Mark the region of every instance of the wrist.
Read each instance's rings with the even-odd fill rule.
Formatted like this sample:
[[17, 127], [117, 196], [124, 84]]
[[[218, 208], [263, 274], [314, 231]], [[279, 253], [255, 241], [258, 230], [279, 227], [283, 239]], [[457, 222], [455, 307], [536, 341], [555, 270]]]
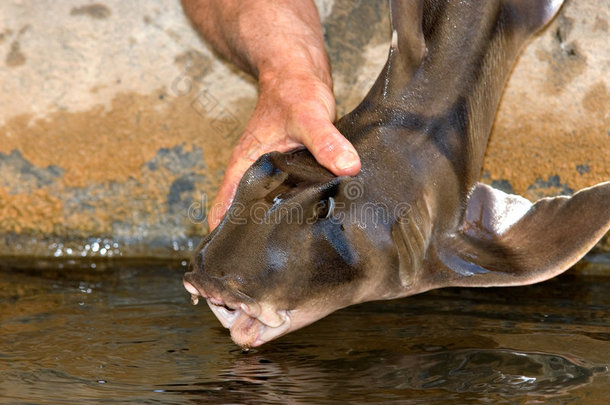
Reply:
[[[249, 66], [249, 70], [263, 83], [273, 78], [310, 76], [314, 77], [332, 88], [331, 69], [323, 38], [322, 29], [317, 11], [313, 1], [293, 0], [284, 0], [271, 3], [258, 0], [252, 0], [249, 9], [243, 10], [236, 16], [237, 35], [236, 40], [232, 41], [235, 45], [237, 54], [241, 54]], [[272, 25], [261, 27], [260, 20], [274, 21]]]
[[321, 107], [326, 110], [330, 121], [334, 121], [336, 112], [335, 101], [332, 89], [332, 84], [328, 84], [320, 79], [317, 74], [305, 69], [298, 69], [291, 68], [284, 71], [270, 71], [263, 75], [259, 75], [259, 103], [270, 106], [273, 109], [289, 111], [291, 113], [301, 110], [311, 108], [317, 110]]
[[260, 72], [258, 78], [259, 91], [264, 92], [276, 90], [281, 87], [315, 88], [322, 87], [332, 92], [332, 80], [329, 75], [325, 76], [314, 70], [302, 66], [296, 67], [292, 66], [286, 67], [278, 67], [277, 68]]
[[324, 49], [315, 49], [315, 46], [308, 49], [305, 45], [299, 46], [294, 41], [291, 43], [287, 43], [285, 48], [269, 54], [263, 59], [259, 61], [256, 65], [257, 76], [259, 84], [263, 85], [271, 81], [282, 81], [313, 80], [325, 84], [328, 88], [332, 89], [332, 81], [331, 70], [327, 55]]

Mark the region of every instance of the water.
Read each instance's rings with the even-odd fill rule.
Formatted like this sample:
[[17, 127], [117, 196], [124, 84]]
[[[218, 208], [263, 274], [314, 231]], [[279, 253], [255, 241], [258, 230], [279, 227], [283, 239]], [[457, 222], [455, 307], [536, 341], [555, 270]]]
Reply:
[[55, 404], [112, 402], [143, 403], [322, 404], [326, 403], [467, 404], [607, 404], [610, 397], [610, 277], [566, 274], [548, 282], [530, 287], [483, 289], [444, 289], [396, 301], [368, 303], [339, 311], [309, 327], [244, 354], [238, 349], [205, 305], [193, 306], [180, 281], [184, 269], [140, 264], [119, 268], [76, 270], [51, 268], [35, 270], [3, 268], [0, 272], [0, 402], [15, 404]]

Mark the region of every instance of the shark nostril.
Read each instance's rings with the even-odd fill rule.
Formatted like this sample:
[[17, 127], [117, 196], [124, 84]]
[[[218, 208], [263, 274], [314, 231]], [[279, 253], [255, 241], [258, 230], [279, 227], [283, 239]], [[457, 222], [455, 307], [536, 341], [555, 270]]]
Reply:
[[187, 281], [183, 281], [184, 286], [185, 288], [190, 294], [199, 296], [200, 295], [201, 295], [197, 289], [189, 282]]
[[189, 282], [185, 280], [183, 282], [185, 288], [191, 295], [191, 300], [193, 304], [193, 305], [197, 305], [199, 296], [201, 296], [200, 292]]

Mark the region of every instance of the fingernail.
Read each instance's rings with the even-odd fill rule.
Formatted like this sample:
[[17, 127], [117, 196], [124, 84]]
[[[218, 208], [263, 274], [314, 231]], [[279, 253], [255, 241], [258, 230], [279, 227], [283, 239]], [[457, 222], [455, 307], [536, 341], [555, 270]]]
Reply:
[[352, 168], [357, 162], [357, 158], [355, 154], [351, 152], [344, 152], [336, 159], [335, 163], [335, 167], [339, 170], [346, 170]]

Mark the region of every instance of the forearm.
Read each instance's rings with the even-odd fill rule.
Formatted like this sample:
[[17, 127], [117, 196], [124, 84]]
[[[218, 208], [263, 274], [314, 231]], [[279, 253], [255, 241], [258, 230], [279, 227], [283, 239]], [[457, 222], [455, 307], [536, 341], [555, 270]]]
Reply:
[[185, 11], [202, 34], [219, 53], [241, 68], [255, 75], [260, 82], [273, 81], [279, 78], [287, 78], [295, 76], [314, 76], [330, 87], [332, 86], [329, 62], [324, 46], [322, 29], [315, 5], [312, 0], [182, 0]]

